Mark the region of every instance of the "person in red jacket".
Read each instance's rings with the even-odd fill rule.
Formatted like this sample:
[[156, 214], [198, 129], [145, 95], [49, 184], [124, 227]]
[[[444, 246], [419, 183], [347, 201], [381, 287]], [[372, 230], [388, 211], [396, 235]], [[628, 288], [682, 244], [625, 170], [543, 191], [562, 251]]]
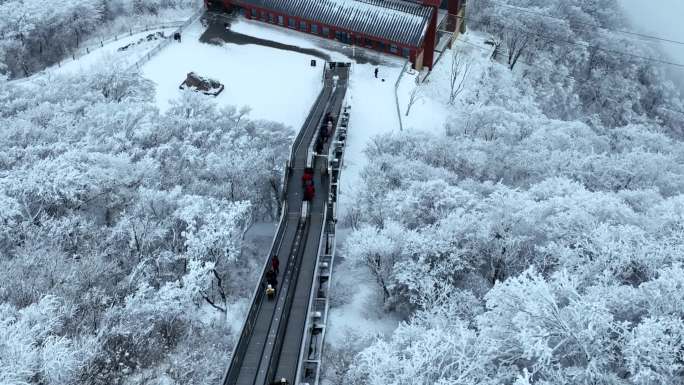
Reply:
[[306, 186], [304, 192], [304, 200], [308, 201], [312, 201], [314, 197], [315, 193], [315, 190], [313, 184], [310, 184]]
[[313, 183], [313, 169], [311, 168], [306, 168], [302, 177], [302, 184], [305, 188], [308, 185]]
[[279, 274], [279, 263], [280, 263], [277, 255], [274, 254], [272, 257], [271, 262], [272, 270], [277, 274], [275, 275]]

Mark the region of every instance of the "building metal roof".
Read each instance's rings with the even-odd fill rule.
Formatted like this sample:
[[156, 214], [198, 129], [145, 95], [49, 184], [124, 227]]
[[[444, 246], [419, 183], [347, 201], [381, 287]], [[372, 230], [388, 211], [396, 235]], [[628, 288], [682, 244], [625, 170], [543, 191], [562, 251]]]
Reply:
[[233, 2], [239, 5], [252, 6], [308, 20], [315, 21], [335, 27], [410, 46], [420, 46], [434, 9], [411, 1], [395, 0], [237, 0]]

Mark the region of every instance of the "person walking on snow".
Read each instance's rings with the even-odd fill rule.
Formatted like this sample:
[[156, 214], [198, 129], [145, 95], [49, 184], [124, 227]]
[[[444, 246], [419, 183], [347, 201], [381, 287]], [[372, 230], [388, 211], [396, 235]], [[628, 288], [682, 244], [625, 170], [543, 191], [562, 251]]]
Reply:
[[379, 69], [376, 67], [374, 71], [375, 78], [378, 78], [378, 75]]

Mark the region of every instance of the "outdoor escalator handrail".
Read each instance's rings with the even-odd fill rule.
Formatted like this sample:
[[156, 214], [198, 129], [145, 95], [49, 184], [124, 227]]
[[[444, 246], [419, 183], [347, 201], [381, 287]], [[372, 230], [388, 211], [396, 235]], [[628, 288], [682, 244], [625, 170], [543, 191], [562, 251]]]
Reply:
[[[303, 243], [299, 248], [297, 252], [295, 265], [286, 294], [284, 307], [279, 322], [273, 349], [273, 353], [270, 357], [265, 385], [270, 385], [275, 375], [277, 370], [286, 329], [288, 324], [291, 307], [295, 294], [303, 257], [307, 246]], [[309, 213], [305, 219], [304, 228], [302, 235], [302, 239], [308, 238], [309, 229], [311, 224], [310, 217]]]
[[273, 240], [271, 247], [271, 252], [263, 268], [256, 288], [252, 295], [250, 309], [242, 327], [240, 336], [232, 352], [230, 364], [224, 376], [223, 385], [231, 385], [235, 383], [239, 374], [236, 369], [240, 367], [248, 346], [249, 341], [256, 317], [263, 301], [264, 287], [263, 283], [264, 277], [270, 266], [270, 256], [281, 247], [287, 219], [287, 202], [284, 202], [281, 212], [281, 215], [276, 235]]

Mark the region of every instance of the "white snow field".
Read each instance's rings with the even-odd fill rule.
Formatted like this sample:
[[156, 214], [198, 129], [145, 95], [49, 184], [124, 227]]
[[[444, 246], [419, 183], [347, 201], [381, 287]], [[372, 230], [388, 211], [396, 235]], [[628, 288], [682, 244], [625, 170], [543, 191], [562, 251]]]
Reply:
[[[373, 277], [365, 266], [347, 263], [338, 259], [336, 263], [333, 279], [333, 295], [339, 297], [332, 300], [340, 305], [332, 306], [329, 315], [325, 341], [333, 346], [340, 346], [344, 344], [346, 339], [353, 335], [375, 337], [379, 335], [389, 337], [401, 321], [395, 314], [383, 312], [382, 296]], [[350, 229], [338, 230], [338, 245], [344, 243], [345, 236]]]
[[[146, 37], [151, 34], [155, 34], [162, 31], [166, 37], [170, 36], [176, 27], [165, 28], [153, 29], [147, 31], [122, 35], [114, 40], [107, 41], [100, 47], [96, 46], [90, 48], [85, 52], [79, 52], [75, 59], [66, 58], [60, 63], [47, 68], [26, 78], [21, 78], [13, 81], [21, 83], [25, 81], [53, 75], [89, 73], [93, 68], [104, 67], [112, 67], [125, 68], [132, 65], [144, 56], [161, 42], [158, 39], [147, 41]], [[123, 51], [119, 51], [118, 49], [129, 44], [138, 42], [143, 40], [140, 44], [136, 44]]]
[[[57, 74], [72, 73], [85, 73], [89, 72], [91, 68], [102, 66], [125, 68], [132, 65], [160, 43], [162, 38], [153, 39], [148, 41], [146, 36], [155, 35], [159, 32], [164, 33], [165, 38], [169, 38], [175, 28], [167, 28], [165, 29], [157, 29], [144, 32], [135, 33], [129, 36], [123, 36], [117, 40], [106, 43], [100, 48], [95, 49], [79, 58], [75, 60], [65, 62], [58, 67], [52, 67], [52, 71]], [[127, 49], [120, 51], [119, 49], [130, 44], [134, 44]]]
[[[345, 159], [345, 165], [340, 187], [340, 210], [344, 210], [344, 198], [349, 196], [349, 192], [360, 182], [359, 174], [367, 162], [363, 151], [370, 139], [376, 135], [386, 132], [399, 130], [399, 121], [396, 110], [394, 87], [405, 63], [403, 59], [363, 49], [353, 48], [314, 36], [254, 21], [241, 19], [231, 27], [233, 31], [260, 38], [303, 48], [316, 49], [328, 55], [335, 61], [353, 61], [353, 65], [349, 86], [348, 97], [352, 108]], [[361, 53], [383, 63], [379, 65], [368, 63], [359, 63], [356, 59]], [[275, 57], [280, 57], [283, 51], [270, 50]], [[379, 70], [379, 78], [373, 77], [376, 66]], [[327, 49], [333, 44], [340, 48], [339, 50]]]
[[[489, 58], [493, 49], [485, 44], [486, 34], [469, 32], [460, 36], [451, 50], [446, 51], [424, 83], [419, 86], [418, 96], [407, 117], [406, 113], [410, 96], [416, 85], [415, 80], [418, 75], [416, 71], [409, 71], [402, 77], [398, 91], [400, 108], [404, 129], [411, 130], [423, 130], [438, 134], [444, 133], [444, 126], [447, 120], [452, 113], [453, 107], [449, 105], [450, 91], [450, 76], [453, 50], [464, 56], [471, 66], [464, 84], [464, 92], [473, 87], [477, 86], [477, 81], [481, 76], [486, 67], [490, 62]], [[453, 102], [458, 103], [459, 97]]]
[[205, 29], [199, 21], [187, 28], [183, 34], [181, 43], [173, 42], [142, 67], [142, 74], [156, 84], [156, 97], [160, 110], [168, 109], [170, 100], [180, 96], [179, 86], [189, 72], [193, 71], [201, 76], [211, 78], [224, 84], [225, 90], [215, 98], [218, 106], [233, 105], [238, 107], [247, 106], [251, 108], [250, 117], [254, 119], [265, 119], [281, 122], [297, 130], [303, 123], [321, 88], [322, 66], [310, 67], [310, 60], [316, 57], [253, 45], [240, 45], [232, 44], [216, 45], [199, 42], [199, 39]]

